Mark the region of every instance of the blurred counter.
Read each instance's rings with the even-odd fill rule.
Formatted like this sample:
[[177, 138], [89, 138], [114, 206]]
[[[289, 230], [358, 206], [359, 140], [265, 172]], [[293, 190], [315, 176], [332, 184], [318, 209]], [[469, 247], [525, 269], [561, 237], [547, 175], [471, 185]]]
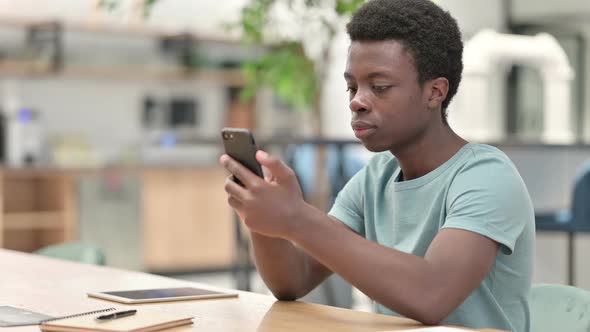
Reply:
[[232, 213], [227, 203], [223, 185], [227, 175], [221, 167], [184, 165], [172, 166], [86, 168], [58, 168], [46, 167], [24, 168], [0, 168], [2, 207], [3, 212], [0, 217], [0, 247], [30, 252], [48, 244], [65, 241], [79, 240], [97, 245], [105, 250], [108, 264], [112, 266], [161, 272], [176, 272], [230, 268], [234, 261], [234, 226], [232, 222]]

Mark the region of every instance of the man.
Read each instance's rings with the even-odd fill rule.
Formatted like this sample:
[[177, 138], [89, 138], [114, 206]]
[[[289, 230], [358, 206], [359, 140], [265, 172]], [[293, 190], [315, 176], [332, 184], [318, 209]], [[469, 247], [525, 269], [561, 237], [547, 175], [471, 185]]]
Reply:
[[462, 67], [462, 44], [459, 30], [453, 17], [428, 0], [373, 0], [362, 6], [347, 26], [351, 41], [344, 76], [348, 86], [353, 131], [369, 151], [380, 152], [341, 190], [328, 216], [304, 202], [294, 172], [277, 159], [262, 151], [257, 152], [257, 160], [273, 174], [265, 179], [260, 179], [225, 154], [219, 162], [244, 183], [244, 188], [229, 180], [225, 184], [229, 202], [251, 232], [256, 265], [266, 284], [279, 300], [293, 300], [305, 295], [334, 271], [378, 303], [376, 308], [379, 313], [404, 315], [427, 324], [450, 324], [476, 328], [495, 328], [519, 332], [529, 330], [529, 312], [527, 298], [531, 281], [534, 240], [534, 221], [532, 205], [526, 189], [515, 167], [501, 151], [486, 145], [469, 143], [454, 133], [446, 121], [446, 109], [460, 82]]

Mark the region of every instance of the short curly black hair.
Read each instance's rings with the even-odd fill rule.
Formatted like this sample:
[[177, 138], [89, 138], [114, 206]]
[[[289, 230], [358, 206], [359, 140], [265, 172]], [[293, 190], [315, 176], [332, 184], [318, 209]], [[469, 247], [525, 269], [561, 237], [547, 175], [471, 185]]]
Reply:
[[427, 80], [439, 77], [445, 77], [449, 82], [449, 90], [446, 98], [442, 104], [442, 112], [443, 120], [446, 124], [446, 110], [451, 100], [456, 93], [460, 82], [463, 67], [462, 58], [463, 45], [459, 28], [456, 21], [451, 15], [429, 0], [370, 0], [356, 11], [347, 25], [347, 31], [352, 41], [375, 41], [394, 40], [402, 43], [413, 57], [418, 73], [419, 84], [423, 84]]

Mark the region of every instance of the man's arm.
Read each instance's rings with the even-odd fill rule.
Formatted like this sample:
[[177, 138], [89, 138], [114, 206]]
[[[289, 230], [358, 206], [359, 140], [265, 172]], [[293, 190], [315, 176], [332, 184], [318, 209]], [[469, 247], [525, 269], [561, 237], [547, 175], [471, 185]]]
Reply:
[[[260, 163], [271, 170], [275, 179], [263, 180], [227, 156], [222, 156], [219, 162], [244, 183], [244, 188], [228, 180], [225, 189], [229, 195], [228, 201], [251, 231], [272, 238], [279, 238], [296, 244], [326, 268], [338, 274], [373, 299], [394, 311], [427, 324], [436, 324], [457, 308], [482, 281], [493, 265], [499, 246], [496, 242], [484, 236], [468, 231], [456, 229], [442, 229], [434, 239], [424, 257], [415, 256], [383, 246], [363, 238], [344, 225], [304, 202], [293, 172], [279, 160], [259, 150], [256, 157]], [[272, 273], [266, 272], [268, 280], [273, 279], [271, 283], [283, 285], [279, 279], [285, 276], [284, 271], [293, 271], [293, 267], [285, 263], [279, 270], [283, 272], [270, 277]], [[298, 291], [312, 285], [309, 277], [295, 278], [291, 285]], [[267, 265], [285, 258], [277, 257], [262, 259]], [[297, 274], [302, 275], [304, 264], [299, 260]], [[297, 261], [292, 253], [288, 261]], [[261, 247], [259, 251], [267, 248]]]
[[294, 300], [304, 296], [318, 285], [329, 276], [333, 273], [312, 257], [308, 255], [288, 240], [268, 237], [251, 231], [251, 237], [255, 261], [257, 269], [265, 283], [277, 299], [282, 300]]
[[499, 245], [494, 241], [484, 236], [471, 232], [458, 229], [443, 229], [434, 239], [423, 258], [408, 254], [377, 244], [358, 235], [338, 221], [311, 207], [306, 212], [301, 225], [306, 225], [293, 231], [289, 236], [307, 252], [374, 300], [394, 311], [427, 324], [437, 324], [446, 317], [466, 299], [472, 291], [478, 287], [493, 266]]

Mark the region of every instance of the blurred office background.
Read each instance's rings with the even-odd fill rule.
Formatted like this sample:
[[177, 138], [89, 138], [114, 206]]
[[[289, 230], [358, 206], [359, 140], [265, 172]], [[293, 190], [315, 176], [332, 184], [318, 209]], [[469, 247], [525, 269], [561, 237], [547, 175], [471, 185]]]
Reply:
[[[239, 97], [247, 82], [240, 67], [272, 50], [268, 45], [242, 43], [239, 30], [227, 28], [229, 24], [238, 21], [248, 0], [207, 1], [203, 0], [0, 0], [0, 134], [1, 182], [0, 247], [31, 252], [47, 246], [67, 242], [77, 242], [99, 247], [109, 266], [152, 272], [227, 287], [268, 293], [248, 258], [248, 236], [227, 206], [223, 185], [226, 175], [216, 162], [222, 151], [219, 130], [225, 126], [252, 128], [262, 146], [281, 156], [295, 168], [308, 199], [318, 199], [317, 192], [328, 205], [336, 192], [370, 157], [355, 141], [349, 126], [348, 102], [342, 77], [348, 42], [344, 29], [345, 18], [334, 18], [338, 28], [331, 42], [320, 103], [321, 127], [311, 111], [292, 106], [270, 88], [258, 88], [252, 101]], [[590, 220], [573, 211], [575, 200], [580, 208], [589, 203], [583, 184], [584, 165], [590, 160], [590, 48], [590, 5], [587, 0], [542, 1], [524, 0], [441, 0], [436, 2], [457, 18], [466, 43], [464, 83], [450, 109], [450, 124], [468, 139], [498, 146], [513, 159], [528, 186], [537, 214], [537, 249], [534, 282], [568, 283], [590, 290], [590, 266], [584, 256], [590, 249]], [[306, 299], [313, 301], [370, 310], [367, 299], [338, 279], [333, 279]], [[275, 13], [286, 31], [297, 30], [311, 55], [321, 39], [300, 26], [291, 26], [283, 8]], [[316, 161], [321, 154], [325, 160], [326, 178], [317, 182]], [[325, 0], [320, 9], [328, 12], [337, 1]], [[578, 182], [581, 186], [577, 197], [573, 194]]]

